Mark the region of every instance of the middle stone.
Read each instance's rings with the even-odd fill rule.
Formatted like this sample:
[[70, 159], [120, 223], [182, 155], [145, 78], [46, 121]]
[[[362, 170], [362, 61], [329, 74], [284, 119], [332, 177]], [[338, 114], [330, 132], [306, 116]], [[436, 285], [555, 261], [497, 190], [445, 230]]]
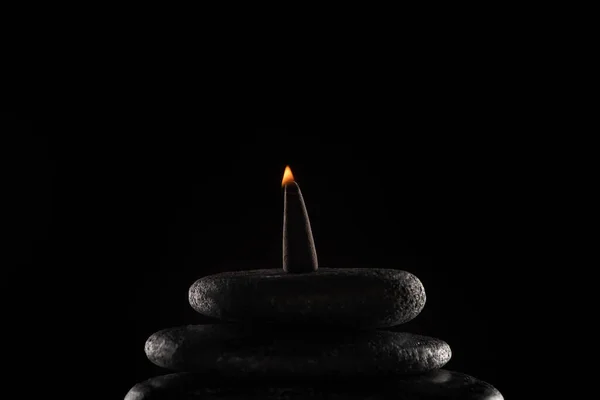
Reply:
[[179, 371], [214, 372], [227, 376], [295, 377], [300, 376], [372, 376], [408, 374], [430, 371], [444, 366], [451, 359], [451, 350], [448, 344], [440, 339], [408, 333], [379, 330], [367, 331], [283, 330], [276, 327], [251, 327], [235, 324], [219, 324], [215, 325], [190, 325], [166, 329], [155, 333], [146, 341], [145, 352], [150, 361], [161, 367]]

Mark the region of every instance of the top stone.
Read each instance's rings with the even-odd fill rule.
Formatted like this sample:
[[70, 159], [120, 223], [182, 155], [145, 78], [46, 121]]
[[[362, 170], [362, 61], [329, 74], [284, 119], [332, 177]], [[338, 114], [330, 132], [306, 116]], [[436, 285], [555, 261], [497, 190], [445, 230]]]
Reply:
[[192, 307], [201, 314], [232, 322], [260, 322], [288, 324], [324, 325], [360, 328], [382, 328], [402, 324], [416, 317], [424, 307], [426, 298], [423, 285], [417, 277], [406, 271], [390, 269], [358, 268], [319, 268], [316, 272], [301, 274], [289, 274], [280, 269], [267, 269], [221, 273], [204, 277], [196, 281], [189, 290], [189, 300]]

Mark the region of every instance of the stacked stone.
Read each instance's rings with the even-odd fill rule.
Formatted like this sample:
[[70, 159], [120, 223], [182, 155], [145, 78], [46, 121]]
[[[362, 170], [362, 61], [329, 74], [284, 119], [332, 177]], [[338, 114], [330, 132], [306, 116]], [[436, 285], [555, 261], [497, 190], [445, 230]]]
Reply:
[[219, 324], [191, 325], [161, 330], [147, 340], [145, 350], [150, 361], [161, 367], [178, 372], [148, 380], [134, 386], [126, 396], [126, 400], [177, 399], [428, 399], [502, 399], [501, 394], [490, 385], [466, 375], [439, 369], [451, 359], [451, 348], [443, 340], [426, 336], [387, 330], [415, 318], [423, 309], [426, 299], [424, 287], [418, 278], [409, 272], [391, 269], [341, 268], [320, 268], [313, 273], [291, 274], [279, 269], [270, 269], [222, 273], [204, 277], [195, 282], [189, 290], [189, 300], [192, 307], [201, 314], [221, 320]]

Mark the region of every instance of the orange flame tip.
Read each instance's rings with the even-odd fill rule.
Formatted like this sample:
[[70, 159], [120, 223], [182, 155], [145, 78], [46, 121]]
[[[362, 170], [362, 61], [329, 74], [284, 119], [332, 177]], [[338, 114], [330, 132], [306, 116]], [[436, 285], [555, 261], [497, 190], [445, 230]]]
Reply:
[[285, 184], [295, 181], [290, 167], [288, 166], [286, 166], [283, 177], [282, 182], [282, 187], [286, 185]]

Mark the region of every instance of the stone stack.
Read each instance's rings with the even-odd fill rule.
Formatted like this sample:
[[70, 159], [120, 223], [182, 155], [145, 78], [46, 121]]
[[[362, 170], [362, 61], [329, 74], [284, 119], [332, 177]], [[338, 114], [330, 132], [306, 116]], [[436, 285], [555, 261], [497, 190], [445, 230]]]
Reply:
[[279, 269], [269, 269], [221, 273], [204, 277], [195, 282], [189, 290], [189, 300], [192, 307], [201, 314], [221, 320], [220, 324], [191, 325], [165, 329], [155, 333], [146, 342], [145, 351], [150, 361], [161, 367], [178, 372], [150, 379], [134, 386], [126, 396], [125, 400], [194, 399], [487, 399], [501, 400], [501, 394], [490, 385], [466, 375], [439, 369], [451, 359], [451, 348], [441, 339], [408, 333], [385, 330], [415, 318], [424, 307], [426, 298], [424, 287], [418, 278], [409, 272], [390, 269], [345, 268], [319, 268], [315, 273], [291, 274]]

